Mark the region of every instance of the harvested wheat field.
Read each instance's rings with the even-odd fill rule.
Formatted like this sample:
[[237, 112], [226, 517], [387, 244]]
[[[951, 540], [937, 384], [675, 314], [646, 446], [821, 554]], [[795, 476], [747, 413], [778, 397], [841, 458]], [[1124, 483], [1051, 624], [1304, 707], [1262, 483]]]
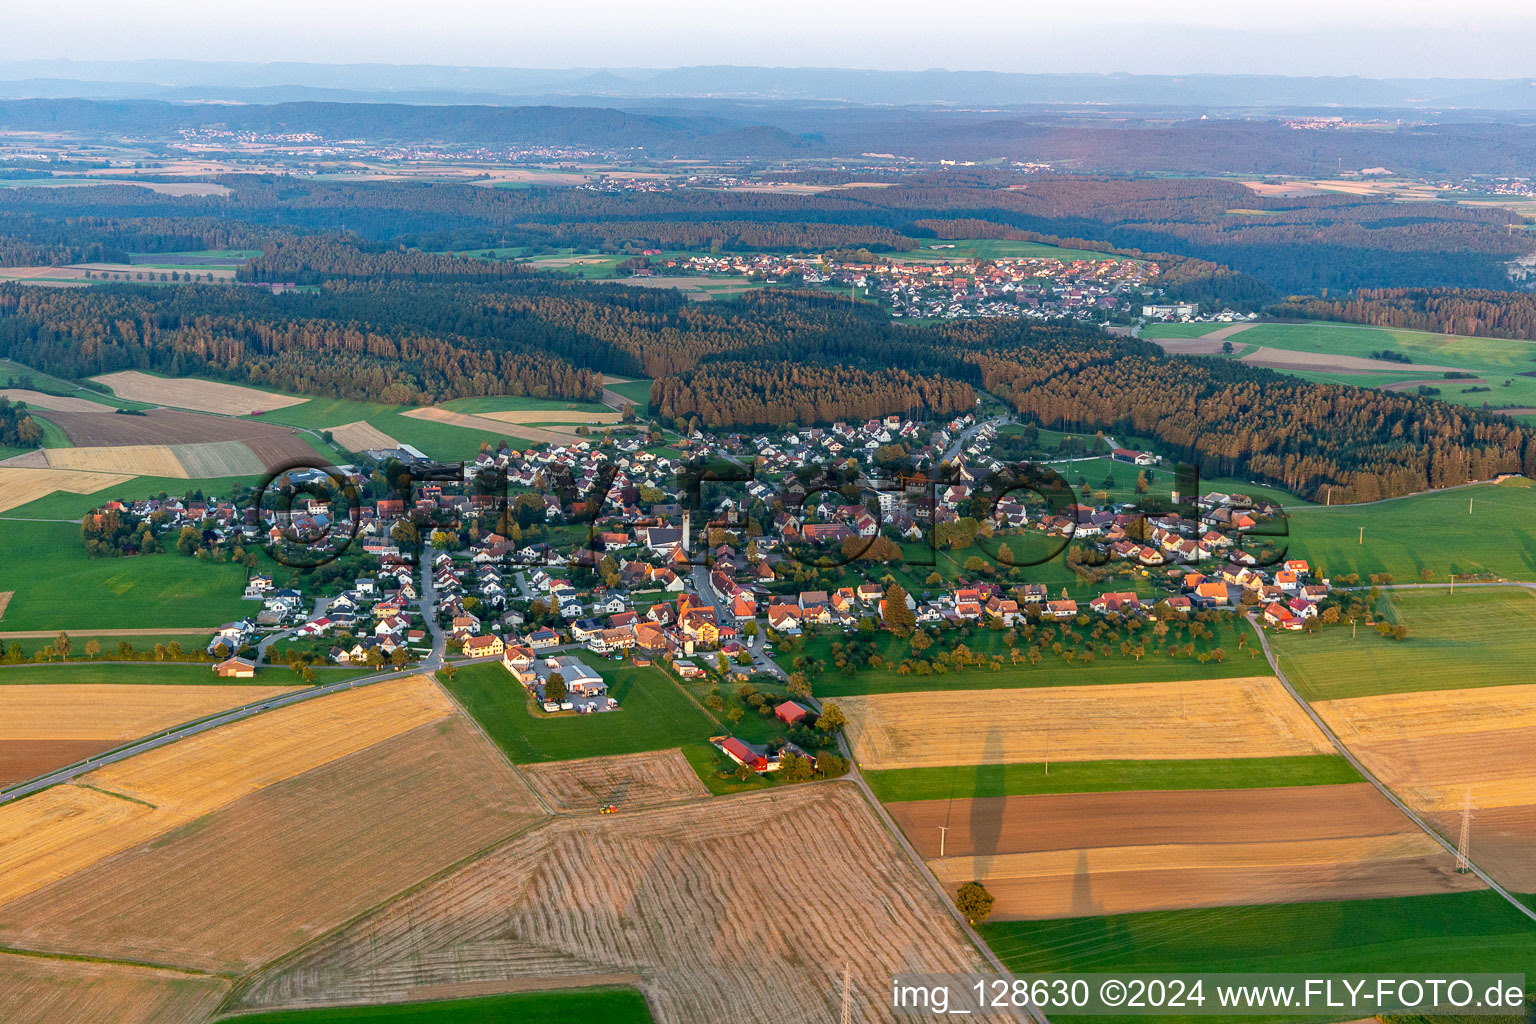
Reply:
[[1395, 694], [1317, 702], [1314, 706], [1363, 764], [1442, 834], [1453, 839], [1459, 837], [1462, 810], [1469, 795], [1472, 803], [1471, 844], [1473, 856], [1501, 882], [1521, 892], [1536, 892], [1536, 685], [1520, 685]]
[[[574, 434], [574, 427], [554, 429], [514, 424], [491, 418], [491, 414], [466, 414], [438, 407], [424, 407], [403, 412], [404, 416], [472, 430], [490, 439], [514, 436], [524, 441], [566, 444], [579, 436]], [[551, 417], [547, 414], [539, 413], [546, 421]], [[516, 427], [509, 432], [508, 427]]]
[[207, 1021], [230, 987], [226, 979], [134, 966], [45, 959], [0, 952], [0, 1017], [10, 1024], [176, 1024]]
[[111, 410], [99, 403], [79, 398], [54, 395], [32, 390], [12, 388], [0, 388], [0, 398], [6, 398], [13, 402], [26, 403], [29, 407], [47, 410], [99, 413]]
[[348, 451], [359, 452], [369, 450], [384, 450], [397, 448], [400, 444], [397, 440], [364, 420], [327, 428], [336, 442]]
[[232, 416], [239, 416], [301, 404], [308, 399], [275, 394], [237, 385], [200, 379], [171, 379], [158, 377], [136, 371], [121, 371], [98, 376], [92, 379], [109, 387], [119, 396], [133, 401]]
[[453, 707], [430, 679], [415, 676], [345, 691], [239, 721], [94, 771], [75, 781], [0, 807], [0, 905], [209, 813], [244, 796], [422, 725], [453, 715]]
[[1383, 898], [1483, 889], [1476, 876], [1455, 873], [1454, 857], [1421, 833], [1351, 839], [1232, 844], [1186, 844], [1001, 855], [990, 858], [953, 858], [929, 863], [939, 880], [952, 887], [979, 877], [996, 898], [993, 920], [1061, 918], [1185, 908]]
[[553, 807], [559, 810], [592, 810], [609, 804], [623, 808], [705, 797], [711, 795], [679, 749], [527, 765], [522, 770]]
[[1055, 761], [1167, 759], [1279, 756], [1334, 752], [1324, 736], [1272, 676], [1213, 680], [970, 691], [916, 692], [840, 698], [853, 751], [862, 766], [869, 769]]
[[[843, 964], [852, 966], [855, 1021], [887, 1018], [881, 999], [895, 970], [980, 971], [982, 961], [851, 783], [801, 786], [634, 814], [557, 819], [304, 950], [296, 958], [256, 977], [239, 999], [242, 1008], [425, 999], [449, 992], [506, 990], [553, 978], [580, 985], [585, 978], [633, 973], [658, 1023], [757, 1019], [768, 1006], [777, 1020], [834, 1021], [839, 1011]], [[795, 851], [794, 856], [762, 856], [741, 871], [743, 850]], [[816, 841], [806, 842], [805, 822], [815, 822]]]
[[14, 591], [0, 591], [0, 619], [2, 619], [10, 601], [14, 595]]
[[5, 467], [0, 467], [0, 512], [12, 509], [61, 490], [79, 494], [90, 494], [132, 479], [131, 475], [115, 473], [92, 473], [64, 470]]
[[[0, 685], [0, 740], [111, 740], [122, 742], [220, 711], [302, 688], [286, 686], [210, 685], [108, 684], [54, 684]], [[124, 667], [125, 676], [134, 670]]]
[[415, 883], [542, 819], [535, 796], [482, 736], [461, 715], [425, 725], [276, 784], [0, 908], [0, 943], [24, 948], [232, 972], [248, 970], [314, 938]]
[[495, 411], [478, 413], [477, 415], [510, 424], [609, 424], [621, 422], [621, 412], [603, 412], [549, 409], [545, 410]]
[[170, 449], [183, 467], [187, 476], [196, 479], [256, 475], [263, 473], [266, 467], [246, 443], [238, 441], [220, 441], [207, 443], [175, 445]]
[[48, 465], [53, 469], [100, 473], [115, 473], [133, 476], [148, 476], [186, 478], [188, 473], [169, 446], [161, 445], [124, 445], [126, 446], [56, 448], [47, 450]]
[[[950, 883], [981, 879], [998, 898], [998, 917], [1041, 918], [1261, 902], [1369, 898], [1480, 888], [1476, 880], [1454, 874], [1452, 858], [1368, 783], [1328, 786], [1233, 790], [1085, 793], [969, 800], [906, 802], [887, 807], [938, 877]], [[948, 829], [940, 860], [940, 826]]]

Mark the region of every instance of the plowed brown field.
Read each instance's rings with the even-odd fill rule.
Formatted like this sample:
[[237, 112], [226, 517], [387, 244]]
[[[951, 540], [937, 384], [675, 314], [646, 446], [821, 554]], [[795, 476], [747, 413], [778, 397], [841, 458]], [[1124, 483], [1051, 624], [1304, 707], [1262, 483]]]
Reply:
[[1272, 676], [1231, 679], [1069, 687], [902, 693], [840, 698], [856, 758], [870, 769], [1076, 760], [1220, 758], [1332, 753], [1332, 746]]
[[0, 786], [30, 779], [68, 765], [118, 745], [108, 740], [0, 740]]
[[562, 810], [592, 810], [607, 805], [629, 807], [710, 796], [708, 792], [679, 749], [528, 765], [522, 769], [553, 807]]
[[635, 813], [558, 819], [386, 907], [256, 978], [240, 999], [251, 1007], [432, 998], [436, 994], [519, 986], [538, 981], [635, 974], [658, 1022], [761, 1019], [767, 1007], [776, 1021], [837, 1020], [844, 963], [853, 969], [853, 1019], [887, 1020], [885, 1000], [892, 972], [909, 969], [949, 972], [979, 970], [980, 959], [851, 784], [833, 782]]
[[1229, 790], [1115, 792], [1024, 796], [969, 800], [899, 802], [886, 807], [925, 858], [939, 856], [940, 825], [948, 828], [944, 851], [951, 857], [989, 854], [1202, 842], [1229, 843], [1379, 836], [1413, 831], [1412, 823], [1369, 783], [1341, 785]]
[[272, 786], [0, 908], [0, 942], [24, 948], [175, 965], [217, 971], [243, 971], [267, 961], [541, 817], [534, 795], [473, 727], [457, 716], [416, 729]]

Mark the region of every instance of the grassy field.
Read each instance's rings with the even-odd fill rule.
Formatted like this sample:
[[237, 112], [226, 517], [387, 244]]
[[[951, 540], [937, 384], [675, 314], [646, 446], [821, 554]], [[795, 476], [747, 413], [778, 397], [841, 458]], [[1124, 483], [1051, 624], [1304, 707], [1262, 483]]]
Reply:
[[214, 564], [173, 554], [92, 560], [84, 551], [78, 526], [68, 523], [8, 522], [0, 533], [0, 565], [4, 565], [5, 588], [16, 591], [0, 622], [3, 631], [65, 628], [84, 636], [90, 629], [123, 628], [159, 628], [185, 630], [216, 626], [246, 614], [254, 607], [241, 599], [247, 570], [229, 563]]
[[1280, 634], [1270, 639], [1282, 670], [1308, 700], [1324, 700], [1400, 692], [1467, 688], [1529, 682], [1525, 675], [1510, 668], [1536, 659], [1536, 594], [1517, 588], [1466, 588], [1451, 596], [1448, 590], [1386, 591], [1378, 603], [1376, 613], [1390, 623], [1406, 625], [1410, 633], [1404, 642], [1382, 638], [1362, 624], [1352, 639], [1349, 625], [1336, 625], [1312, 634]]
[[545, 718], [532, 712], [526, 690], [496, 661], [461, 668], [446, 686], [513, 762], [527, 763], [664, 749], [701, 742], [718, 731], [718, 725], [657, 667], [639, 668], [604, 661], [599, 668], [620, 706], [619, 711], [578, 716], [571, 712]]
[[1498, 486], [1484, 486], [1412, 496], [1369, 505], [1294, 508], [1288, 522], [1290, 555], [1306, 559], [1324, 577], [1357, 572], [1363, 579], [1377, 573], [1391, 573], [1397, 582], [1419, 582], [1427, 569], [1429, 582], [1448, 582], [1449, 576], [1488, 573], [1514, 580], [1536, 580], [1536, 531], [1529, 524], [1536, 520], [1536, 491], [1529, 480], [1517, 477]]
[[652, 1019], [642, 995], [633, 989], [597, 988], [566, 991], [531, 992], [467, 999], [417, 1003], [268, 1012], [238, 1017], [242, 1024], [416, 1024], [485, 1024], [492, 1021], [515, 1021], [519, 1024], [565, 1024], [570, 1021], [591, 1021], [606, 1024], [648, 1024]]
[[1020, 972], [1146, 971], [1189, 970], [1221, 972], [1304, 971], [1409, 973], [1419, 971], [1505, 971], [1536, 974], [1536, 927], [1489, 890], [1465, 893], [1377, 900], [1306, 903], [1156, 912], [1060, 920], [996, 922], [982, 925], [982, 936], [1010, 969]]
[[1362, 781], [1343, 756], [1317, 755], [1309, 756], [1153, 761], [1082, 761], [1051, 764], [1033, 763], [877, 770], [863, 773], [873, 790], [882, 802], [983, 798], [1043, 794], [1155, 790], [1232, 789], [1344, 784]]
[[414, 407], [315, 397], [300, 405], [269, 411], [260, 419], [283, 424], [319, 430], [363, 420], [402, 443], [410, 444], [434, 458], [448, 461], [471, 458], [478, 452], [484, 440], [496, 444], [503, 438], [516, 446], [521, 443], [513, 432], [517, 428], [509, 423], [507, 433], [494, 436], [478, 431], [401, 415]]
[[[1398, 369], [1375, 371], [1314, 371], [1296, 374], [1312, 380], [1370, 386], [1406, 380], [1424, 380], [1440, 390], [1443, 401], [1472, 406], [1536, 406], [1536, 376], [1524, 376], [1536, 368], [1536, 346], [1527, 341], [1466, 336], [1330, 322], [1254, 324], [1231, 339], [1234, 346], [1255, 345], [1290, 351], [1369, 358], [1374, 351], [1391, 350], [1407, 355], [1413, 362]], [[1169, 324], [1149, 326], [1144, 332], [1146, 338], [1200, 337], [1227, 324]], [[1444, 370], [1415, 369], [1414, 365], [1446, 367], [1477, 375], [1486, 385], [1472, 380], [1443, 379]], [[1463, 392], [1469, 386], [1487, 387], [1491, 390]]]
[[649, 413], [649, 403], [652, 381], [648, 379], [637, 379], [626, 383], [610, 384], [606, 387], [635, 404], [637, 416], [644, 417]]
[[[794, 658], [801, 655], [825, 663], [828, 668], [811, 678], [812, 689], [817, 698], [917, 691], [990, 689], [1245, 677], [1268, 669], [1249, 652], [1258, 650], [1255, 642], [1240, 652], [1238, 646], [1239, 633], [1251, 629], [1242, 620], [1226, 624], [1211, 624], [1215, 637], [1200, 643], [1204, 647], [1221, 646], [1226, 651], [1225, 661], [1201, 663], [1193, 658], [1146, 655], [1140, 661], [1114, 653], [1089, 665], [1077, 660], [1069, 664], [1049, 653], [1038, 665], [1007, 663], [999, 672], [975, 666], [943, 675], [901, 675], [892, 667], [877, 669], [864, 666], [851, 673], [835, 668], [829, 646], [845, 637], [825, 635], [808, 636], [803, 649], [792, 650], [786, 644], [775, 651], [777, 662], [788, 671], [794, 671]], [[972, 651], [983, 654], [1006, 653], [1002, 631], [977, 628], [962, 640]], [[908, 643], [884, 631], [873, 642], [890, 666], [907, 657]]]

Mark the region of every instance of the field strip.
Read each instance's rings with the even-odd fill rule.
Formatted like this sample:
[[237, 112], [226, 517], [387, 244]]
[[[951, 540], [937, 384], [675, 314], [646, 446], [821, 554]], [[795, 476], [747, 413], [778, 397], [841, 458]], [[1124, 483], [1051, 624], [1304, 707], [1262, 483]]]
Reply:
[[621, 412], [585, 412], [578, 410], [556, 410], [540, 411], [520, 410], [483, 412], [476, 415], [511, 424], [579, 425], [588, 424], [609, 424], [621, 422]]
[[1504, 686], [1446, 690], [1432, 690], [1318, 701], [1312, 706], [1343, 739], [1368, 743], [1389, 740], [1512, 730], [1536, 727], [1536, 684], [1513, 684]]
[[[91, 494], [129, 481], [137, 475], [112, 472], [86, 472], [70, 470], [7, 467], [0, 467], [0, 512], [16, 508], [60, 490], [80, 494]], [[79, 449], [52, 449], [49, 451], [76, 451]]]
[[558, 762], [548, 762], [523, 766], [522, 772], [544, 795], [555, 808], [564, 811], [589, 811], [601, 806], [633, 807], [693, 798], [704, 798], [711, 795], [678, 748], [663, 751], [598, 757]]
[[0, 620], [2, 620], [6, 609], [10, 601], [14, 595], [14, 591], [0, 591]]
[[1406, 364], [1385, 360], [1323, 352], [1300, 351], [1262, 346], [1242, 357], [1238, 361], [1248, 365], [1296, 371], [1335, 372], [1384, 372], [1395, 373], [1423, 371], [1438, 372], [1460, 371], [1458, 367], [1415, 363]]
[[119, 684], [80, 683], [76, 684], [36, 684], [0, 686], [0, 740], [110, 740], [127, 741], [224, 710], [304, 688], [292, 686], [199, 685], [123, 683]]
[[214, 729], [105, 767], [87, 776], [92, 785], [155, 805], [155, 811], [75, 785], [60, 785], [0, 807], [0, 905], [26, 894], [261, 789], [370, 746], [415, 727], [454, 714], [454, 709], [429, 680], [415, 676], [318, 698]]
[[136, 402], [235, 416], [288, 407], [304, 403], [309, 399], [277, 394], [232, 384], [200, 379], [174, 379], [162, 378], [136, 371], [120, 371], [98, 376], [92, 379], [111, 388], [116, 395]]
[[228, 979], [151, 967], [0, 952], [0, 993], [4, 994], [5, 1024], [188, 1024], [205, 1021], [214, 1013], [230, 986]]
[[[575, 433], [506, 423], [482, 415], [461, 413], [438, 407], [424, 407], [403, 412], [404, 416], [476, 431], [488, 439], [514, 437], [526, 441], [564, 444], [576, 439]], [[514, 427], [516, 431], [510, 431], [506, 428]]]
[[183, 467], [189, 478], [200, 479], [258, 475], [265, 471], [265, 465], [246, 444], [240, 441], [212, 442], [171, 445], [170, 450]]
[[1445, 852], [1433, 840], [1419, 832], [1370, 837], [1217, 844], [1170, 844], [1149, 846], [1107, 847], [933, 859], [927, 863], [941, 881], [957, 884], [991, 875], [1024, 878], [1070, 876], [1086, 871], [1101, 872], [1316, 866], [1421, 858]]
[[49, 468], [85, 472], [108, 473], [177, 478], [187, 478], [189, 473], [168, 445], [122, 445], [47, 449]]
[[360, 420], [350, 423], [323, 429], [331, 434], [334, 440], [347, 450], [357, 452], [375, 449], [384, 450], [396, 448], [400, 445], [396, 439], [365, 421]]
[[1272, 676], [1212, 680], [969, 691], [932, 691], [838, 698], [848, 719], [847, 734], [860, 765], [872, 769], [1055, 761], [1231, 758], [1333, 753], [1322, 733]]
[[60, 396], [32, 390], [13, 388], [0, 388], [0, 396], [14, 402], [25, 402], [29, 407], [47, 410], [98, 413], [111, 410], [108, 406], [79, 398]]

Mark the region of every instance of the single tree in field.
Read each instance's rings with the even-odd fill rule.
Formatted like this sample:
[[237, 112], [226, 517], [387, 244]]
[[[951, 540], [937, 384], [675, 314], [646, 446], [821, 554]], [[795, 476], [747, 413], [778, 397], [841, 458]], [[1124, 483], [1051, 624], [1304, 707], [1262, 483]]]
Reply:
[[822, 712], [817, 721], [817, 728], [827, 732], [840, 731], [846, 726], [846, 718], [840, 707], [834, 702], [828, 701], [823, 704]]
[[446, 682], [451, 683], [458, 672], [457, 666], [450, 663], [445, 665], [441, 671]]
[[85, 652], [88, 658], [94, 659], [99, 656], [101, 649], [100, 641], [93, 638], [86, 642], [85, 648]]
[[67, 632], [60, 631], [53, 646], [61, 659], [68, 659], [72, 649], [72, 642]]
[[995, 897], [979, 882], [973, 881], [960, 885], [955, 898], [956, 906], [973, 926], [986, 920], [993, 908]]

